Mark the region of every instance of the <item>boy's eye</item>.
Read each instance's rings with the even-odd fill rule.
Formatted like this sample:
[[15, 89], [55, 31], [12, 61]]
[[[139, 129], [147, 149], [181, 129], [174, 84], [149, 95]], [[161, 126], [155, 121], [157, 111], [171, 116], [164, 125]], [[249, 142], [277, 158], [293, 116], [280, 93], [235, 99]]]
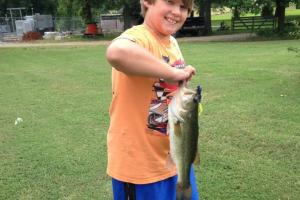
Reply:
[[169, 4], [173, 4], [175, 2], [172, 0], [167, 0], [165, 1]]
[[184, 5], [180, 5], [180, 8], [184, 10], [185, 10], [189, 9]]

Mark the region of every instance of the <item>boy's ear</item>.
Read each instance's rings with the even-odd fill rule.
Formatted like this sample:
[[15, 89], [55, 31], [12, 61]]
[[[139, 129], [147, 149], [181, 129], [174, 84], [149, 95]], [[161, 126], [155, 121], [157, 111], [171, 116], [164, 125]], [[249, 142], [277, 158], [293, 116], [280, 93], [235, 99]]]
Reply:
[[151, 4], [146, 0], [145, 0], [142, 2], [145, 8], [148, 8]]

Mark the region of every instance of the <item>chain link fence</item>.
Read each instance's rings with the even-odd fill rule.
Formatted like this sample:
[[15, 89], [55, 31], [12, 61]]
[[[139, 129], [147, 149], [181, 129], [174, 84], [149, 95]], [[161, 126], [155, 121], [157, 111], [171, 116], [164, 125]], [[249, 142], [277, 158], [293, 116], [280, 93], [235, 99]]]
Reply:
[[[42, 33], [50, 31], [63, 32], [71, 32], [72, 34], [79, 35], [84, 34], [86, 30], [86, 25], [81, 17], [52, 17], [51, 27], [45, 26], [42, 28], [40, 28], [39, 23], [36, 18], [32, 19], [32, 26], [29, 27], [35, 27], [29, 30], [34, 29]], [[112, 15], [108, 14], [106, 15], [102, 15], [94, 19], [94, 21], [99, 29], [103, 34], [110, 33], [121, 33], [124, 29], [124, 20], [122, 15]], [[8, 37], [19, 37], [23, 30], [20, 31], [20, 27], [22, 28], [22, 24], [25, 24], [25, 21], [21, 22], [18, 20], [28, 20], [28, 17], [32, 16], [27, 16], [22, 18], [20, 17], [0, 17], [0, 41], [4, 41]], [[51, 16], [50, 19], [51, 22]], [[17, 23], [17, 28], [16, 26]]]
[[14, 32], [15, 30], [15, 20], [20, 20], [20, 18], [14, 18], [0, 17], [0, 33], [5, 33]]
[[[82, 19], [81, 17], [54, 17], [52, 18], [54, 26], [53, 29], [56, 31], [62, 32], [67, 31], [76, 31], [80, 32], [84, 31], [86, 27], [85, 23]], [[0, 17], [0, 33], [6, 33], [15, 32], [16, 30], [15, 20], [22, 20], [22, 18], [18, 18], [14, 17], [12, 18], [4, 17]], [[94, 21], [97, 23], [100, 23], [100, 19]]]
[[86, 26], [84, 21], [79, 17], [55, 17], [54, 19], [53, 17], [54, 29], [55, 31], [64, 32], [68, 31], [77, 32], [82, 32], [84, 31]]

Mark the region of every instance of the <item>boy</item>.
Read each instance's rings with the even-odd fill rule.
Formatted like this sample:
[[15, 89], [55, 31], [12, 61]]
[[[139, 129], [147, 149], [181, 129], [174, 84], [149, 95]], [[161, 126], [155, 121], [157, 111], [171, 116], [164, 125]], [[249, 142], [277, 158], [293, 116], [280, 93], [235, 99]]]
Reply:
[[[183, 24], [192, 8], [193, 0], [140, 0], [142, 11], [144, 18], [144, 23], [127, 30], [111, 43], [107, 50], [107, 59], [112, 66], [112, 100], [110, 108], [110, 124], [107, 141], [108, 149], [108, 163], [107, 172], [112, 178], [114, 200], [134, 199], [139, 200], [172, 200], [176, 198], [176, 167], [169, 160], [169, 139], [167, 131], [167, 106], [175, 91], [179, 81], [190, 80], [195, 73], [195, 69], [190, 66], [186, 66], [176, 40], [171, 35], [177, 32]], [[198, 199], [198, 197], [194, 175], [192, 170], [191, 177], [193, 195], [192, 199]]]

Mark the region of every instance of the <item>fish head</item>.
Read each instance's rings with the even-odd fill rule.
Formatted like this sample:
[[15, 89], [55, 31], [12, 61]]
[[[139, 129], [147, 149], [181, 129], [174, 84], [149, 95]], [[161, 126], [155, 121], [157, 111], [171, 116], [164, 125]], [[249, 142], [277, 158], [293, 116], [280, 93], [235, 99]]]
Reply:
[[177, 93], [176, 94], [173, 98], [169, 108], [171, 110], [171, 114], [174, 115], [177, 120], [178, 121], [183, 122], [187, 115], [197, 109], [198, 105], [201, 100], [201, 88], [199, 85], [196, 90], [191, 89], [189, 88], [184, 84], [182, 84], [179, 88]]
[[196, 90], [191, 89], [187, 88], [187, 86], [186, 85], [182, 85], [179, 90], [179, 95], [177, 96], [178, 100], [179, 101], [182, 108], [186, 110], [189, 110], [194, 108], [195, 104], [199, 104], [201, 102], [202, 94], [202, 89], [200, 85], [198, 86], [197, 86]]

